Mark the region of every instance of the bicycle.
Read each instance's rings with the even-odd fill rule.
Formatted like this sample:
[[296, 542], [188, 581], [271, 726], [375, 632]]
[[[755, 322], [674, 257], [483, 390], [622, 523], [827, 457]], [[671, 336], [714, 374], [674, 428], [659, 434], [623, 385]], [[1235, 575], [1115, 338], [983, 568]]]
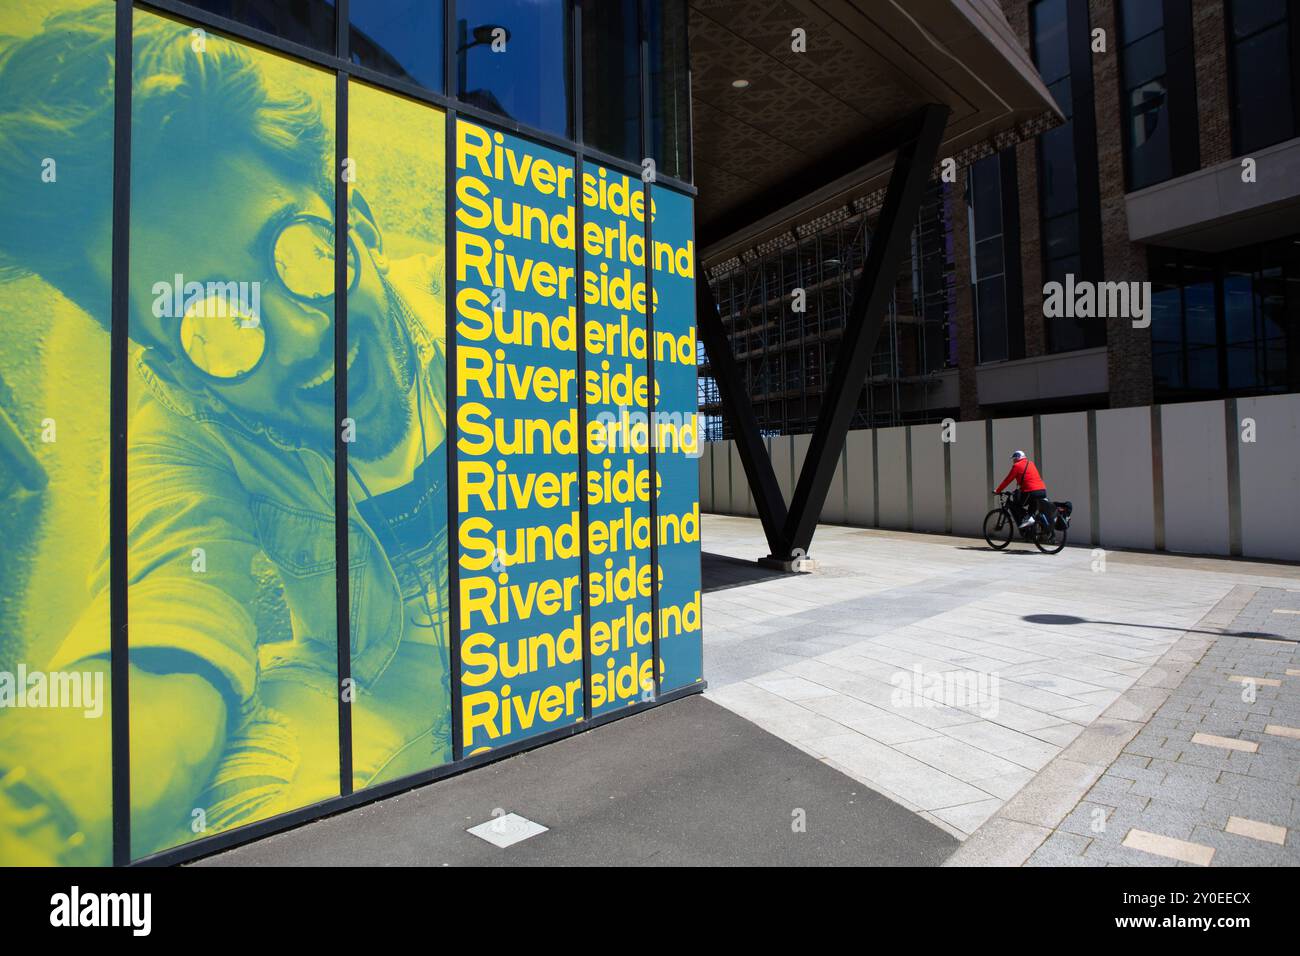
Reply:
[[1001, 503], [986, 515], [983, 527], [985, 541], [994, 549], [1000, 551], [1008, 548], [1017, 530], [1024, 541], [1033, 543], [1042, 552], [1048, 554], [1058, 554], [1066, 544], [1072, 507], [1072, 502], [1041, 502], [1040, 513], [1047, 515], [1050, 523], [1046, 528], [1041, 521], [1036, 520], [1026, 528], [1019, 528], [1011, 504], [1015, 492], [1006, 491], [998, 493]]

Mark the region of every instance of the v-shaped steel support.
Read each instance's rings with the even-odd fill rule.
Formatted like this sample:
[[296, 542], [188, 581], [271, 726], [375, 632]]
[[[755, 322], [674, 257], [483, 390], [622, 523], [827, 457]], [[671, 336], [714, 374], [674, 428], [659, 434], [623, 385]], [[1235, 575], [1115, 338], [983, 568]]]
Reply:
[[[788, 511], [777, 481], [710, 289], [702, 274], [696, 284], [699, 331], [717, 380], [724, 411], [733, 431], [773, 559], [785, 561], [807, 553], [852, 419], [893, 290], [923, 198], [925, 186], [936, 161], [949, 114], [946, 105], [928, 105], [909, 118], [889, 147], [898, 149], [884, 203], [853, 298], [840, 351], [823, 398], [823, 403]], [[863, 165], [884, 153], [859, 157]]]
[[726, 330], [723, 325], [713, 293], [697, 260], [696, 300], [698, 333], [704, 345], [717, 384], [725, 418], [731, 427], [771, 553], [776, 554], [781, 547], [781, 534], [787, 519], [786, 506], [775, 475], [767, 448], [762, 439], [744, 381], [736, 365]]

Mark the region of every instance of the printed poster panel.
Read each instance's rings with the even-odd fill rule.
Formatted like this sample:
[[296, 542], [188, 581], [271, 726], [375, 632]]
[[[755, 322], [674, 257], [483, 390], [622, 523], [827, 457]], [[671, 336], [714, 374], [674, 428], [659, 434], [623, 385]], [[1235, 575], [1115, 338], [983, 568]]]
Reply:
[[[334, 75], [137, 8], [134, 27], [129, 335], [132, 343], [128, 461], [131, 819], [132, 855], [138, 857], [315, 803], [339, 793], [334, 483]], [[391, 630], [360, 628], [354, 636], [353, 673], [363, 687], [374, 682], [395, 654]], [[358, 315], [383, 308], [367, 237], [359, 229], [349, 251], [353, 294], [376, 301], [353, 306]], [[358, 527], [350, 543], [353, 556], [379, 546]], [[368, 585], [364, 570], [353, 569], [353, 592]]]
[[451, 707], [449, 671], [445, 261], [445, 113], [354, 81], [349, 84], [349, 256], [362, 264], [348, 299], [348, 415], [356, 429], [349, 447], [350, 523], [358, 546], [350, 551], [352, 640], [387, 643], [395, 650], [390, 662], [369, 682], [355, 675], [351, 694], [353, 786], [358, 789], [430, 769], [451, 760]]
[[36, 0], [0, 5], [0, 356], [0, 743], [0, 866], [64, 865], [95, 866], [111, 864], [111, 768], [108, 565], [109, 342], [113, 151], [114, 4], [105, 0]]
[[[701, 680], [692, 209], [689, 197], [654, 188], [654, 342], [646, 343], [644, 187], [617, 171], [592, 164], [578, 185], [572, 156], [463, 120], [449, 144], [441, 111], [353, 82], [346, 170], [334, 155], [335, 76], [181, 21], [134, 11], [127, 466], [130, 707], [132, 857], [139, 858], [337, 796], [339, 693], [352, 703], [353, 787], [365, 788], [450, 761], [453, 685], [460, 691], [464, 754], [487, 752], [582, 720], [584, 639], [597, 715], [649, 698], [651, 596], [658, 590], [663, 689]], [[0, 864], [111, 862], [108, 485], [114, 5], [106, 0], [41, 0], [0, 11], [1, 272], [6, 308], [0, 327], [0, 514], [7, 528], [0, 582]], [[334, 444], [338, 426], [349, 443], [348, 524], [351, 682], [341, 688], [337, 671]], [[348, 421], [338, 423], [334, 403], [335, 188], [341, 170], [348, 185]], [[447, 288], [456, 295], [457, 390], [447, 414]], [[447, 276], [445, 162], [455, 162], [455, 267]], [[584, 275], [576, 276], [575, 191], [583, 190]], [[658, 508], [659, 569], [650, 570], [650, 501]], [[459, 572], [457, 619], [450, 620], [450, 555]], [[457, 459], [454, 502], [446, 478], [453, 440]], [[583, 634], [584, 582], [591, 599], [589, 633]]]
[[652, 187], [652, 219], [654, 315], [654, 366], [658, 391], [654, 427], [656, 446], [658, 540], [661, 691], [678, 689], [702, 680], [701, 583], [699, 485], [699, 453], [695, 296], [695, 260], [692, 199], [665, 188]]
[[586, 373], [588, 546], [590, 581], [590, 644], [592, 668], [592, 714], [596, 715], [653, 697], [652, 600], [653, 572], [650, 562], [652, 476], [649, 469], [647, 410], [652, 387], [646, 337], [645, 191], [640, 181], [615, 170], [591, 164], [583, 175], [584, 308]]
[[583, 717], [581, 545], [576, 308], [577, 283], [574, 244], [574, 160], [566, 154], [460, 119], [456, 135], [455, 286], [457, 333], [456, 401], [460, 675], [463, 753], [475, 754], [574, 723]]

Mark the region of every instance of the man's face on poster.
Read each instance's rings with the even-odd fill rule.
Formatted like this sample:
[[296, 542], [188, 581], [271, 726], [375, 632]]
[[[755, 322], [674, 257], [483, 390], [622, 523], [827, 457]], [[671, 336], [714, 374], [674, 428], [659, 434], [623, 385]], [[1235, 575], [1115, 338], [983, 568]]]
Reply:
[[[333, 210], [316, 183], [286, 179], [258, 150], [247, 148], [203, 159], [200, 168], [178, 161], [133, 188], [131, 264], [132, 284], [132, 338], [155, 347], [152, 359], [193, 400], [224, 404], [250, 423], [266, 425], [292, 441], [324, 450], [332, 448], [337, 421], [335, 411]], [[365, 203], [354, 193], [349, 212], [348, 313], [348, 414], [367, 435], [362, 447], [374, 458], [395, 448], [409, 429], [410, 391], [416, 355], [385, 276], [381, 234]], [[156, 307], [153, 283], [172, 284], [178, 274], [187, 283], [257, 283], [257, 315], [230, 313], [184, 299], [182, 313]]]

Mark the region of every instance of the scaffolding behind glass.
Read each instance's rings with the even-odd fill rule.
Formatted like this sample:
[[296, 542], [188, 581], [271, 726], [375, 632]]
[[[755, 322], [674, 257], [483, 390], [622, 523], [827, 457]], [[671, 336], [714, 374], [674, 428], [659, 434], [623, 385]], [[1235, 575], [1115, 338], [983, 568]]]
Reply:
[[[710, 270], [709, 280], [761, 432], [765, 435], [812, 433], [815, 426], [851, 305], [854, 286], [862, 272], [878, 208], [867, 210], [861, 200], [750, 249]], [[932, 182], [911, 236], [912, 254], [896, 280], [886, 318], [850, 427], [865, 428], [932, 422], [956, 413], [954, 409], [935, 407], [932, 397], [939, 374], [956, 366], [953, 251], [949, 211], [950, 186]], [[701, 426], [709, 441], [731, 437], [730, 425], [723, 420], [717, 384], [701, 347], [699, 391]]]

